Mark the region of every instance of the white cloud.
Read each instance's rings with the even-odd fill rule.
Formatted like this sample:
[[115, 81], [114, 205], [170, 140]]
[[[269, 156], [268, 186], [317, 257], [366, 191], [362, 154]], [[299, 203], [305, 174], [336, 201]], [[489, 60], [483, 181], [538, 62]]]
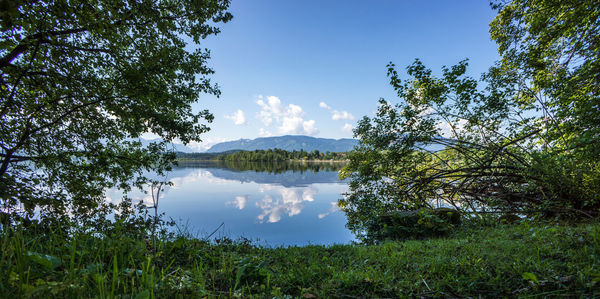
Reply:
[[186, 145], [193, 150], [200, 152], [203, 152], [207, 150], [214, 145], [218, 143], [227, 141], [231, 141], [233, 139], [223, 138], [209, 138], [199, 142], [192, 141]]
[[259, 131], [258, 136], [261, 137], [269, 137], [274, 135], [270, 132], [264, 129], [265, 128], [260, 128]]
[[[274, 123], [278, 125], [278, 133], [283, 134], [296, 134], [313, 136], [319, 133], [314, 120], [304, 120], [305, 113], [299, 105], [291, 104], [284, 106], [279, 98], [275, 96], [268, 96], [265, 101], [261, 95], [256, 102], [261, 108], [261, 110], [258, 114], [258, 116], [266, 127]], [[262, 128], [259, 133], [268, 134], [272, 134], [270, 132]]]
[[318, 192], [314, 187], [304, 188], [302, 195], [302, 199], [305, 201], [312, 202], [315, 200], [314, 197]]
[[288, 111], [290, 115], [295, 116], [301, 116], [304, 114], [302, 109], [300, 106], [292, 104], [289, 104], [288, 107]]
[[141, 133], [140, 138], [147, 140], [152, 140], [161, 138], [161, 136], [150, 132], [146, 132], [142, 134]]
[[275, 200], [271, 195], [267, 194], [261, 201], [256, 202], [256, 206], [260, 208], [263, 212], [256, 217], [261, 223], [265, 221], [265, 219], [270, 223], [274, 223], [280, 221], [282, 216], [286, 214], [290, 217], [301, 213], [304, 207], [304, 203], [315, 201], [314, 197], [319, 191], [313, 187], [292, 188], [279, 187], [275, 188], [281, 197]]
[[282, 121], [282, 123], [278, 130], [281, 134], [293, 134], [297, 132], [302, 128], [303, 130], [303, 119], [300, 117], [296, 116], [292, 116], [290, 117], [285, 117]]
[[324, 109], [331, 110], [332, 118], [334, 120], [353, 120], [355, 119], [353, 115], [347, 111], [341, 110], [343, 111], [333, 110], [332, 111], [332, 107], [331, 107], [324, 102], [320, 102], [318, 106]]
[[242, 125], [247, 124], [247, 121], [244, 112], [240, 109], [239, 109], [231, 115], [226, 115], [225, 118], [233, 120], [235, 125]]
[[339, 206], [338, 208], [337, 202], [330, 202], [330, 208], [324, 213], [318, 214], [318, 218], [321, 219], [325, 217], [334, 212], [339, 211]]
[[346, 111], [340, 111], [334, 110], [332, 113], [332, 119], [335, 120], [353, 120], [355, 119], [353, 115]]
[[234, 201], [230, 201], [226, 204], [233, 205], [239, 209], [241, 210], [244, 209], [249, 200], [249, 198], [246, 194], [246, 196], [236, 196]]
[[264, 101], [262, 96], [259, 96], [256, 102], [261, 108], [259, 115], [263, 123], [267, 126], [271, 124], [274, 120], [279, 120], [283, 113], [283, 108], [281, 104], [281, 100], [275, 96], [267, 96], [267, 102]]
[[192, 171], [187, 174], [187, 175], [170, 179], [170, 181], [173, 185], [170, 187], [174, 189], [179, 189], [183, 187], [183, 186], [196, 184], [199, 182], [204, 181], [208, 182], [212, 184], [221, 184], [219, 185], [227, 184], [231, 184], [232, 180], [229, 180], [221, 178], [215, 177], [211, 172], [198, 168], [198, 170]]
[[341, 130], [346, 133], [352, 133], [352, 131], [354, 128], [354, 126], [348, 123], [345, 123]]
[[332, 108], [329, 106], [324, 102], [320, 102], [319, 105], [319, 107], [329, 110]]
[[272, 184], [260, 184], [258, 190], [259, 192], [264, 193], [268, 191], [274, 190], [277, 186], [278, 185]]
[[262, 213], [256, 217], [262, 223], [267, 216], [268, 222], [273, 223], [280, 221], [282, 213], [285, 213], [285, 207], [278, 205], [278, 202], [273, 200], [273, 199], [270, 195], [266, 195], [261, 201], [256, 203], [256, 206], [263, 210], [263, 213]]
[[302, 125], [304, 130], [304, 133], [305, 131], [307, 135], [315, 135], [320, 131], [316, 128], [315, 123], [315, 121], [314, 120], [310, 120], [308, 121], [304, 121]]

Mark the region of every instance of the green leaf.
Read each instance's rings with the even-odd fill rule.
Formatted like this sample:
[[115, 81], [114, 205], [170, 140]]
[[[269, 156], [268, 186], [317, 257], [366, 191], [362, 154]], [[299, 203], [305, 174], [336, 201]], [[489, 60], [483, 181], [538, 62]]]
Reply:
[[539, 284], [539, 282], [535, 274], [528, 272], [526, 272], [522, 274], [522, 276], [525, 280], [534, 282], [535, 284]]
[[103, 264], [99, 263], [94, 263], [88, 265], [85, 270], [86, 272], [91, 274], [96, 273], [100, 273], [102, 270], [104, 266]]
[[136, 295], [135, 299], [143, 299], [150, 298], [150, 294], [149, 290], [145, 289], [147, 290], [145, 290]]
[[27, 254], [31, 261], [35, 262], [41, 265], [45, 268], [49, 270], [53, 270], [58, 267], [62, 265], [62, 260], [56, 257], [49, 255], [42, 254], [35, 252], [28, 251]]

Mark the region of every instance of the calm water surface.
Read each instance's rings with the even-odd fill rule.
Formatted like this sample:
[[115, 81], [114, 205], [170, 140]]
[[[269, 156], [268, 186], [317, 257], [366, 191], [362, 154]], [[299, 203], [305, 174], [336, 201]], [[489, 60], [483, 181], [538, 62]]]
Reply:
[[[172, 218], [198, 237], [204, 237], [224, 223], [215, 236], [226, 236], [232, 238], [245, 237], [267, 246], [349, 243], [354, 237], [345, 227], [346, 219], [344, 213], [338, 210], [336, 203], [342, 193], [347, 191], [347, 183], [339, 180], [336, 171], [329, 169], [306, 169], [263, 171], [237, 169], [204, 163], [200, 165], [191, 165], [175, 168], [167, 177], [174, 184], [164, 190], [159, 203], [159, 211], [165, 213], [167, 219]], [[150, 195], [137, 197], [151, 203]]]

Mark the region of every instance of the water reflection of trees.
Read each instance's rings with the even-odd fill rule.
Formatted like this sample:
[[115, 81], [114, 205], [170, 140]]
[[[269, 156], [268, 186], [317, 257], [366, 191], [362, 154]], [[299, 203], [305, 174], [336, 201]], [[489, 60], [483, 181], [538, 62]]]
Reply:
[[246, 171], [265, 172], [273, 174], [278, 174], [288, 172], [290, 171], [303, 173], [309, 171], [315, 173], [322, 171], [329, 172], [336, 172], [342, 169], [347, 163], [337, 161], [333, 162], [311, 162], [307, 161], [303, 162], [294, 162], [290, 161], [286, 162], [249, 161], [242, 160], [240, 161], [180, 161], [178, 166], [182, 167], [222, 168], [232, 171]]

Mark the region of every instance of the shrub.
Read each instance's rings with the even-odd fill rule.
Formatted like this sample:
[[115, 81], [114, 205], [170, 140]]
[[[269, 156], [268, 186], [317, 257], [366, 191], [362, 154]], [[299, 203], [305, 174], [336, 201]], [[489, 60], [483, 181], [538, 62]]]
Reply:
[[436, 209], [424, 209], [409, 211], [396, 211], [387, 213], [379, 216], [372, 220], [367, 228], [366, 237], [367, 241], [372, 242], [387, 240], [398, 240], [418, 238], [424, 238], [445, 235], [461, 223], [461, 216], [458, 210], [447, 208], [440, 208]]

